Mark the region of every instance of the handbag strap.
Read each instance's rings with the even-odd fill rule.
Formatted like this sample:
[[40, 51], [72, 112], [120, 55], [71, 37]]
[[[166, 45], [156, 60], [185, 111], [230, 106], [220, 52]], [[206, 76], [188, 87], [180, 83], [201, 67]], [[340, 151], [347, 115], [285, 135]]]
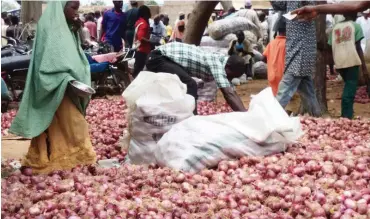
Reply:
[[136, 41], [138, 28], [144, 23], [142, 22], [140, 23], [139, 23], [135, 29], [134, 35], [134, 39], [133, 37], [134, 41]]

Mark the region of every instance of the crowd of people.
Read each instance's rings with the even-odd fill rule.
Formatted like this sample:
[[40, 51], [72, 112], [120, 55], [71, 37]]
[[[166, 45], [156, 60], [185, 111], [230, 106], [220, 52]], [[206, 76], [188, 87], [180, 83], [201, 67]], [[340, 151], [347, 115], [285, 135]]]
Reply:
[[[4, 11], [1, 15], [2, 20], [1, 31], [1, 35], [6, 37], [10, 37], [14, 39], [16, 39], [20, 36], [21, 32], [21, 29], [19, 25], [20, 22], [18, 17], [14, 15], [9, 15], [5, 12]], [[2, 39], [2, 46], [4, 46], [8, 44], [9, 43], [14, 43], [10, 41], [9, 42], [5, 39]]]
[[[135, 32], [140, 32], [142, 33], [145, 28], [146, 32], [145, 35], [148, 35], [149, 42], [151, 45], [151, 49], [168, 42], [182, 42], [185, 30], [185, 14], [181, 12], [175, 22], [173, 28], [170, 24], [170, 21], [168, 15], [164, 14], [155, 15], [152, 19], [150, 14], [149, 18], [138, 23], [136, 22], [145, 15], [140, 15], [140, 11], [148, 11], [148, 7], [144, 5], [140, 7], [139, 6], [137, 1], [130, 1], [131, 9], [125, 12], [122, 11], [123, 3], [122, 1], [113, 1], [114, 8], [106, 10], [92, 12], [85, 14], [81, 14], [79, 19], [81, 20], [82, 26], [80, 32], [80, 36], [84, 45], [87, 46], [97, 45], [96, 42], [105, 42], [112, 46], [114, 51], [119, 52], [123, 47], [130, 48], [134, 45], [134, 38]], [[143, 21], [147, 23], [147, 25], [143, 25]], [[150, 27], [146, 30], [145, 26], [149, 26]]]

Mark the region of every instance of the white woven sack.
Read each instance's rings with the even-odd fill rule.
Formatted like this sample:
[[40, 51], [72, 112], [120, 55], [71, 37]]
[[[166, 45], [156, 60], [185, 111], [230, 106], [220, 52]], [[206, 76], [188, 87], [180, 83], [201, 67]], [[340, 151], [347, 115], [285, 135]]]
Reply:
[[203, 36], [201, 40], [200, 46], [218, 47], [219, 48], [228, 48], [232, 40], [236, 40], [237, 38], [235, 34], [232, 33], [227, 35], [221, 39], [217, 40], [215, 40], [209, 36]]
[[172, 129], [164, 135], [158, 143], [158, 147], [155, 153], [157, 163], [161, 166], [165, 166], [179, 170], [195, 173], [205, 168], [211, 168], [217, 166], [218, 162], [225, 159], [231, 159], [249, 155], [254, 156], [263, 156], [278, 153], [286, 150], [287, 144], [296, 142], [299, 137], [303, 135], [299, 117], [289, 117], [273, 95], [271, 88], [267, 88], [252, 98], [248, 112], [237, 112], [220, 114], [209, 116], [193, 116], [172, 127]]
[[223, 55], [227, 56], [228, 54], [228, 48], [210, 47], [212, 46], [201, 46], [200, 48], [207, 52], [214, 53], [222, 54]]
[[246, 18], [242, 17], [236, 17], [234, 18], [218, 20], [209, 25], [208, 32], [209, 32], [209, 36], [216, 40], [222, 39], [225, 36], [231, 33], [234, 33], [238, 31], [242, 31], [249, 30], [255, 33], [258, 33], [259, 29], [259, 27], [258, 27]]
[[129, 142], [128, 153], [128, 158], [131, 163], [138, 164], [149, 164], [153, 162], [153, 151], [156, 147], [156, 143], [161, 137], [165, 133], [175, 124], [193, 115], [193, 111], [195, 106], [195, 102], [194, 98], [186, 93], [187, 91], [186, 85], [181, 82], [177, 75], [165, 73], [155, 73], [142, 71], [138, 76], [125, 91], [122, 95], [125, 99], [128, 107], [127, 122], [128, 120], [128, 134], [123, 137], [123, 143]]

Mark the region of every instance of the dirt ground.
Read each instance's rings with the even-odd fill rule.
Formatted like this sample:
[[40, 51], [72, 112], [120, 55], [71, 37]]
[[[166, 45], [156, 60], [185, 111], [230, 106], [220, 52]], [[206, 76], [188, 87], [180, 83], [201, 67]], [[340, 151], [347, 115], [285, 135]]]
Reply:
[[[327, 91], [328, 109], [330, 117], [340, 117], [341, 107], [341, 98], [343, 87], [343, 82], [327, 81]], [[250, 95], [256, 94], [265, 88], [268, 84], [266, 80], [255, 80], [245, 84], [237, 87], [237, 92], [242, 98], [243, 103], [247, 107], [250, 101]], [[370, 103], [366, 104], [361, 104], [355, 103], [354, 109], [355, 113], [355, 116], [360, 116], [364, 118], [370, 118]], [[300, 100], [299, 95], [296, 94], [286, 108], [288, 110], [295, 112], [299, 109], [300, 104]], [[221, 92], [218, 92], [217, 101], [224, 101], [224, 99]]]
[[[8, 158], [19, 159], [23, 157], [27, 152], [29, 144], [29, 140], [10, 139], [6, 137], [2, 139], [2, 148], [1, 152], [2, 158]], [[339, 117], [341, 108], [341, 96], [343, 87], [343, 83], [330, 81], [327, 86], [327, 93], [328, 105], [329, 113], [331, 117]], [[237, 92], [242, 98], [242, 100], [245, 106], [248, 106], [250, 101], [250, 94], [256, 94], [267, 86], [267, 80], [255, 80], [241, 86], [237, 87]], [[359, 104], [355, 103], [355, 112], [356, 116], [360, 116], [366, 118], [370, 118], [370, 103], [366, 104]], [[293, 98], [293, 99], [287, 107], [287, 109], [294, 112], [298, 110], [300, 104], [300, 100], [298, 95]], [[225, 100], [219, 91], [217, 98], [217, 102], [222, 102]]]

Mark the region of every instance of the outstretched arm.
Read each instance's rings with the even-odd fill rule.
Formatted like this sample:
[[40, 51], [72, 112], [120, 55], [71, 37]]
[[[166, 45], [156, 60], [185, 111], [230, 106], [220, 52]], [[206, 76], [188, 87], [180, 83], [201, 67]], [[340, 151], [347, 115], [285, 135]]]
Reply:
[[233, 110], [233, 111], [237, 111], [242, 112], [246, 111], [246, 110], [240, 98], [236, 93], [231, 87], [227, 87], [229, 88], [222, 88], [220, 89], [223, 94], [225, 99], [228, 104]]
[[346, 2], [335, 4], [327, 4], [312, 6], [306, 6], [292, 11], [292, 14], [298, 14], [297, 18], [301, 20], [311, 20], [315, 18], [318, 14], [341, 14], [359, 12], [363, 11], [369, 8], [370, 8], [370, 1], [359, 1], [361, 2], [355, 1], [357, 2], [352, 2], [350, 3]]

